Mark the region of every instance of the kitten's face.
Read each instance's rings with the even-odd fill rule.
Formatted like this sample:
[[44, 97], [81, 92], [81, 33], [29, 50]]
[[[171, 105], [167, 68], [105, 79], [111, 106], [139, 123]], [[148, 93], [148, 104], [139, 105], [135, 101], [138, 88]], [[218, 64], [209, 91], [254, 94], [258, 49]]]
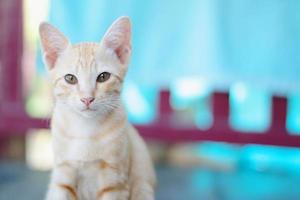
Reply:
[[70, 47], [57, 60], [56, 65], [51, 74], [54, 85], [54, 93], [57, 103], [61, 103], [86, 116], [91, 116], [109, 111], [117, 106], [119, 102], [119, 97], [125, 72], [125, 68], [118, 61], [113, 54], [110, 54], [103, 49], [102, 49], [101, 45], [90, 43], [84, 43]]
[[68, 42], [67, 38], [62, 35], [59, 31], [49, 24], [41, 24], [40, 29], [41, 40], [44, 52], [45, 62], [48, 66], [53, 84], [53, 92], [57, 104], [63, 105], [80, 114], [85, 117], [93, 117], [99, 115], [105, 114], [118, 107], [120, 102], [120, 94], [123, 80], [127, 70], [127, 64], [130, 53], [130, 23], [128, 19], [123, 17], [116, 21], [105, 35], [101, 43], [83, 43], [72, 45]]

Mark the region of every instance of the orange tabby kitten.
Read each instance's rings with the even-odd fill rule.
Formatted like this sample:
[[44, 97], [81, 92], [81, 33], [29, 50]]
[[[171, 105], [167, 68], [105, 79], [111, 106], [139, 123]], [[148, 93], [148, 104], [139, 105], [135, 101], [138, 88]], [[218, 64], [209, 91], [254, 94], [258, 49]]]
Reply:
[[66, 37], [58, 30], [48, 23], [42, 23], [39, 28], [45, 63], [49, 70], [53, 85], [53, 92], [55, 100], [55, 105], [52, 120], [53, 147], [55, 163], [46, 199], [53, 200], [154, 200], [155, 175], [150, 157], [145, 144], [137, 132], [127, 120], [126, 114], [120, 100], [120, 94], [131, 51], [131, 27], [129, 18], [121, 17], [111, 26], [100, 43], [83, 43], [72, 45]]

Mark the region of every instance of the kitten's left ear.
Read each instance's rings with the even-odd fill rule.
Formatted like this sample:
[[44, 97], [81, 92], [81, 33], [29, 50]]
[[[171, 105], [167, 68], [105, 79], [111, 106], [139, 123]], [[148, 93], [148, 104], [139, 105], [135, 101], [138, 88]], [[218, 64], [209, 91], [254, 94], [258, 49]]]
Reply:
[[122, 64], [126, 64], [128, 63], [131, 52], [131, 26], [130, 19], [127, 17], [120, 17], [113, 23], [106, 33], [102, 41], [102, 43], [106, 49], [107, 48], [113, 50], [117, 57], [121, 63]]

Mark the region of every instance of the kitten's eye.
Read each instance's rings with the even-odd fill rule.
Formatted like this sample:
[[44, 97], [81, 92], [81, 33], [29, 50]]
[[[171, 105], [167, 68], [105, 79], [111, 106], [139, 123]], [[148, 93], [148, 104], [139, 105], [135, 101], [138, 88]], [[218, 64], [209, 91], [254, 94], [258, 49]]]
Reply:
[[77, 76], [75, 76], [71, 74], [68, 74], [64, 76], [65, 81], [70, 84], [76, 84], [78, 81], [76, 77]]
[[110, 77], [111, 74], [107, 72], [104, 72], [100, 74], [97, 78], [97, 82], [101, 82], [99, 83], [107, 81]]

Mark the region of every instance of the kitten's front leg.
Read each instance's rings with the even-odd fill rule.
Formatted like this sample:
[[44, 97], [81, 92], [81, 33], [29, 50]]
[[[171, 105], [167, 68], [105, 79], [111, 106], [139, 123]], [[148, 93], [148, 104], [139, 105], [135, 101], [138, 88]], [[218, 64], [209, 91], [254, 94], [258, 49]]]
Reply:
[[126, 188], [123, 186], [114, 185], [106, 187], [99, 191], [98, 195], [97, 196], [97, 200], [129, 200], [129, 192], [128, 188]]
[[154, 200], [154, 186], [147, 181], [145, 180], [137, 180], [139, 181], [135, 181], [135, 182], [132, 186], [131, 200]]
[[100, 164], [99, 179], [101, 183], [97, 193], [97, 200], [129, 200], [129, 191], [128, 180], [128, 176], [125, 171], [127, 171], [125, 169], [121, 170], [114, 166], [103, 161]]
[[67, 164], [63, 164], [59, 166], [57, 166], [53, 169], [50, 183], [48, 191], [46, 196], [46, 200], [78, 200], [77, 192], [75, 182], [76, 184], [76, 172], [74, 168]]

